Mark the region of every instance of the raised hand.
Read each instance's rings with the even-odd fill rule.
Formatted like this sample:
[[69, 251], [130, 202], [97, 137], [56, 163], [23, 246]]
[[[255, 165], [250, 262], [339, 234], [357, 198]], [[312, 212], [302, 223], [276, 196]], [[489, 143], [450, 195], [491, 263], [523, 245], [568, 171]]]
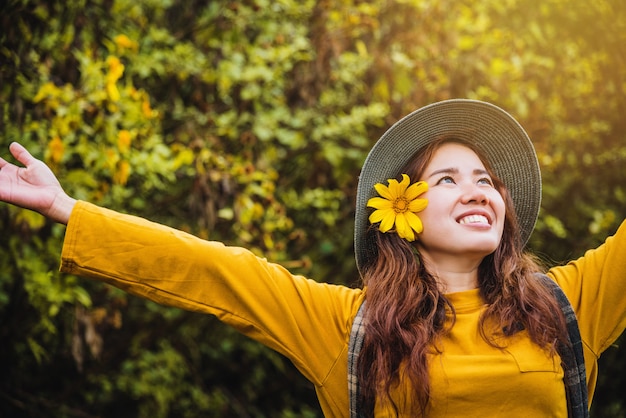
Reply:
[[9, 146], [9, 150], [15, 159], [25, 167], [20, 167], [0, 158], [0, 200], [25, 208], [36, 211], [57, 222], [67, 224], [71, 211], [76, 201], [65, 193], [59, 182], [51, 170], [41, 161], [35, 158], [21, 145], [14, 142]]

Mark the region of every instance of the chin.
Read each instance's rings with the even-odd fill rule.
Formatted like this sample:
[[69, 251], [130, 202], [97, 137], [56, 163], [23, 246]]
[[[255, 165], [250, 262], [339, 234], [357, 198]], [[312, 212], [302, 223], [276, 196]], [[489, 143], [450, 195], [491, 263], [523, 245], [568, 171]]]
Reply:
[[485, 256], [489, 255], [495, 252], [498, 247], [499, 243], [489, 242], [484, 242], [482, 243], [478, 243], [473, 246], [472, 247], [472, 251], [475, 252], [483, 254]]

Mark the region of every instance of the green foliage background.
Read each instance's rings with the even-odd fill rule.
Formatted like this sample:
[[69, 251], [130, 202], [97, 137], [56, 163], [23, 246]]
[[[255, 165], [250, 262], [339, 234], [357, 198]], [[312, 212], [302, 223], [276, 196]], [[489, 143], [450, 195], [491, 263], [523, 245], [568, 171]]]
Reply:
[[[240, 1], [110, 0], [53, 1], [7, 0], [0, 14], [0, 153], [7, 158], [7, 145], [16, 139], [51, 166], [71, 195], [106, 207], [143, 216], [207, 238], [243, 246], [317, 280], [354, 285], [359, 281], [352, 255], [353, 199], [359, 168], [369, 148], [388, 126], [411, 110], [434, 101], [454, 97], [480, 98], [502, 106], [518, 118], [536, 143], [544, 176], [544, 197], [541, 216], [529, 247], [552, 264], [579, 256], [614, 232], [626, 213], [626, 48], [626, 4], [621, 0], [463, 0], [336, 0], [244, 0]], [[2, 204], [0, 216], [0, 417], [130, 417], [321, 416], [312, 388], [285, 359], [226, 328], [212, 318], [158, 306], [97, 283], [61, 274], [57, 270], [64, 228], [26, 211]], [[626, 404], [622, 395], [626, 372], [626, 350], [612, 347], [601, 360], [601, 378], [591, 411], [595, 417], [626, 417]]]

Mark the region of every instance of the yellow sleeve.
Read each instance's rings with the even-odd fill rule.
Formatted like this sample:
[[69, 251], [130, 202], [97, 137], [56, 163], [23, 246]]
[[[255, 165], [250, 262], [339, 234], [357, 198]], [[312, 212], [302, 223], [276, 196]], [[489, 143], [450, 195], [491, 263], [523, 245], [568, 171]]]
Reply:
[[193, 311], [211, 314], [245, 334], [290, 358], [303, 374], [316, 385], [321, 385], [338, 359], [345, 355], [352, 319], [363, 296], [360, 290], [320, 283], [290, 273], [279, 265], [270, 263], [246, 250], [200, 239], [189, 234], [135, 217], [121, 214], [79, 201], [69, 221], [61, 257], [61, 271], [99, 280], [158, 303]]
[[622, 333], [626, 327], [626, 220], [614, 235], [606, 239], [605, 243], [595, 249], [587, 251], [582, 257], [565, 265], [552, 268], [548, 273], [560, 286], [566, 294], [576, 313], [583, 342], [590, 396], [592, 395], [597, 378], [597, 359]]

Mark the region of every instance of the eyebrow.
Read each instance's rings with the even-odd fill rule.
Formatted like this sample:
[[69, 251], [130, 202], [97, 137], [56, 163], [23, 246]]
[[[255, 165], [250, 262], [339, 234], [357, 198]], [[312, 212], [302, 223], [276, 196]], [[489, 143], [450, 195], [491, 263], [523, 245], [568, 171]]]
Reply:
[[[431, 173], [427, 178], [431, 178], [438, 175], [445, 174], [458, 174], [459, 172], [458, 168], [454, 168], [450, 167], [452, 168], [445, 168], [436, 170]], [[472, 173], [474, 175], [486, 175], [490, 177], [491, 177], [491, 175], [487, 170], [483, 169], [474, 169]]]

